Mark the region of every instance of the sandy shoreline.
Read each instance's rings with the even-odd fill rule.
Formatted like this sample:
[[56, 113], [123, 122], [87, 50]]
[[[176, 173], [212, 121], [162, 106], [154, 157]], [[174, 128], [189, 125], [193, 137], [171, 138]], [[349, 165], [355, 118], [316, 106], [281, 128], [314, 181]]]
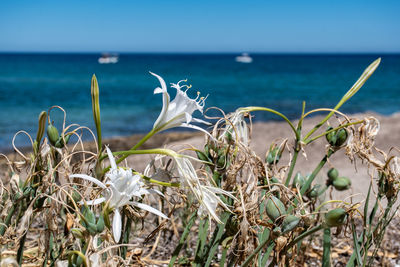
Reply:
[[[253, 124], [251, 143], [251, 147], [261, 159], [264, 159], [267, 151], [270, 145], [273, 141], [281, 140], [287, 138], [289, 147], [293, 147], [294, 135], [289, 126], [284, 122], [257, 122]], [[360, 161], [357, 162], [357, 170], [351, 165], [347, 157], [342, 150], [333, 155], [320, 174], [319, 180], [322, 184], [326, 178], [325, 174], [328, 169], [333, 166], [339, 169], [340, 175], [349, 177], [352, 181], [352, 194], [360, 194], [364, 195], [367, 192], [370, 179], [365, 165], [362, 165]], [[150, 139], [140, 148], [144, 149], [162, 147], [166, 146], [176, 150], [190, 145], [200, 149], [204, 146], [204, 134], [197, 132], [168, 132], [157, 134]], [[350, 116], [361, 119], [365, 117], [372, 116], [376, 117], [381, 123], [381, 128], [376, 139], [376, 146], [386, 152], [393, 146], [400, 146], [400, 112], [389, 116], [384, 116], [372, 113], [364, 113], [362, 114], [355, 114]], [[311, 173], [323, 156], [324, 156], [326, 143], [325, 138], [321, 138], [306, 147], [307, 160], [303, 155], [299, 156], [295, 171], [301, 171], [303, 175]], [[133, 146], [143, 135], [133, 135], [128, 137], [117, 137], [104, 140], [104, 144], [108, 144], [113, 151], [126, 150]], [[128, 165], [140, 171], [144, 169], [146, 165], [152, 157], [150, 156], [133, 156], [128, 159]], [[303, 133], [305, 133], [321, 120], [322, 116], [315, 116], [304, 121]], [[289, 153], [285, 152], [280, 163], [285, 164], [289, 161]], [[92, 143], [86, 143], [86, 149], [94, 151], [95, 145], [92, 141]], [[2, 172], [6, 171], [4, 158], [0, 158]], [[16, 159], [16, 153], [7, 153], [10, 160]], [[350, 195], [347, 191], [345, 195]]]

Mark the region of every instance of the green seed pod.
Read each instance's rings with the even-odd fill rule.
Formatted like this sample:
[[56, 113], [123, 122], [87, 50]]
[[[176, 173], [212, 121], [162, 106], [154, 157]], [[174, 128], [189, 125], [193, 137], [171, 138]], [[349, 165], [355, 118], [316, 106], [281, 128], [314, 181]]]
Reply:
[[349, 178], [345, 177], [338, 177], [332, 183], [336, 190], [341, 191], [343, 191], [349, 189], [351, 185], [351, 180]]
[[287, 214], [284, 204], [277, 198], [275, 196], [271, 196], [268, 200], [266, 204], [266, 212], [268, 216], [271, 220], [275, 222], [276, 220], [282, 216]]
[[289, 215], [287, 216], [286, 216], [282, 223], [282, 232], [284, 233], [288, 232], [292, 230], [299, 224], [300, 220], [301, 219], [293, 215]]
[[300, 189], [304, 184], [305, 182], [305, 179], [301, 174], [300, 172], [297, 172], [294, 178], [292, 186], [294, 188], [296, 188], [298, 184], [299, 186]]
[[317, 184], [318, 185], [314, 185], [311, 190], [307, 192], [307, 196], [311, 199], [318, 197], [320, 192], [319, 192], [321, 185]]
[[338, 130], [337, 129], [336, 136], [336, 141], [335, 145], [339, 147], [343, 145], [346, 141], [348, 137], [348, 133], [346, 129], [342, 128]]
[[50, 123], [47, 128], [47, 135], [51, 144], [54, 145], [55, 145], [59, 138], [59, 133], [56, 127], [55, 127]]
[[333, 168], [331, 168], [327, 173], [327, 175], [329, 179], [329, 181], [333, 182], [337, 177], [338, 179], [338, 176], [339, 174], [337, 169]]
[[[333, 131], [327, 134], [326, 135], [326, 139], [330, 145], [335, 146], [337, 137], [336, 136], [336, 131]], [[329, 131], [333, 129], [333, 127], [328, 127], [326, 131]]]
[[325, 222], [328, 227], [335, 227], [340, 226], [344, 224], [347, 217], [347, 214], [345, 210], [341, 208], [338, 208], [334, 209], [325, 214]]
[[104, 228], [105, 228], [105, 224], [103, 214], [100, 214], [100, 215], [98, 219], [96, 224], [97, 232], [99, 233], [103, 232]]
[[[346, 129], [343, 128], [339, 129], [340, 130], [329, 132], [331, 133], [326, 134], [326, 138], [328, 142], [331, 146], [339, 147], [343, 145], [347, 139], [348, 135], [348, 133]], [[333, 129], [334, 128], [330, 127], [326, 130], [329, 131]]]

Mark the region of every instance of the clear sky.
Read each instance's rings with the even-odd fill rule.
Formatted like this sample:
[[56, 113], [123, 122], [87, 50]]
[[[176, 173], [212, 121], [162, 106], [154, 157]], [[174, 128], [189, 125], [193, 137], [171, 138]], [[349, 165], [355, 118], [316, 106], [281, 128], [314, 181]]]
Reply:
[[305, 52], [400, 52], [400, 1], [378, 0], [342, 0], [250, 1], [219, 1], [215, 0], [183, 1], [166, 0], [162, 1], [138, 1], [132, 0], [114, 1], [71, 0], [67, 1], [0, 0], [0, 51], [81, 52], [100, 52], [104, 51], [129, 52]]

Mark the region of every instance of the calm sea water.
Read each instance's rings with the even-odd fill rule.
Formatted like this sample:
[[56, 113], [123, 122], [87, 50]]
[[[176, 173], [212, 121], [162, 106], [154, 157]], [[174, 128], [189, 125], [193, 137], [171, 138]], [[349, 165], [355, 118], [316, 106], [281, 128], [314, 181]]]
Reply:
[[[375, 111], [386, 115], [400, 111], [400, 55], [275, 55], [253, 54], [253, 64], [236, 63], [232, 54], [121, 54], [118, 64], [97, 64], [98, 54], [0, 54], [0, 150], [9, 149], [13, 135], [20, 130], [27, 130], [34, 138], [37, 127], [37, 118], [39, 113], [54, 105], [62, 106], [67, 112], [67, 124], [76, 123], [93, 128], [90, 92], [91, 75], [95, 73], [99, 81], [103, 135], [107, 137], [143, 133], [150, 130], [162, 107], [161, 95], [153, 95], [153, 89], [159, 85], [157, 79], [150, 75], [149, 71], [159, 74], [169, 83], [188, 78], [188, 82], [194, 86], [189, 92], [194, 97], [199, 90], [204, 95], [209, 94], [205, 107], [216, 106], [226, 111], [232, 111], [241, 106], [256, 105], [269, 107], [278, 110], [291, 118], [298, 117], [303, 99], [307, 102], [307, 109], [322, 107], [333, 107], [341, 97], [352, 85], [367, 66], [377, 57], [382, 56], [382, 64], [359, 93], [340, 109], [345, 112]], [[268, 120], [279, 119], [270, 113], [256, 113], [256, 120]], [[53, 117], [57, 126], [61, 124], [62, 116], [61, 112], [54, 112]], [[27, 145], [27, 138], [20, 136], [17, 140], [18, 144]], [[170, 89], [171, 97], [175, 94], [174, 89]]]

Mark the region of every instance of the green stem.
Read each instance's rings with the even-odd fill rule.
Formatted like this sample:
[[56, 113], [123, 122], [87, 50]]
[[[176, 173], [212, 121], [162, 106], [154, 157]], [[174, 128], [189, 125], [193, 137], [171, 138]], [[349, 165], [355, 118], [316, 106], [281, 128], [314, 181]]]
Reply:
[[[152, 136], [157, 132], [153, 130], [155, 129], [153, 129], [143, 137], [137, 144], [133, 146], [130, 150], [135, 150], [145, 143], [148, 139], [152, 137]], [[117, 164], [123, 161], [126, 157], [122, 157], [116, 161]]]
[[323, 240], [323, 252], [322, 263], [322, 267], [329, 267], [331, 266], [330, 262], [331, 246], [331, 230], [330, 228], [326, 228], [324, 229]]
[[305, 107], [305, 103], [303, 100], [302, 110], [302, 114], [297, 126], [296, 133], [296, 138], [294, 150], [294, 153], [292, 161], [291, 161], [289, 170], [285, 183], [286, 188], [290, 183], [291, 179], [297, 160], [297, 158], [301, 148], [300, 146], [300, 142], [302, 126], [304, 117]]
[[331, 147], [328, 152], [320, 162], [309, 177], [303, 186], [301, 187], [300, 194], [301, 195], [303, 196], [305, 193], [310, 187], [312, 183], [316, 176], [325, 164], [330, 156], [334, 153], [334, 149], [333, 151]]
[[16, 210], [16, 206], [18, 205], [15, 205], [11, 206], [10, 210], [6, 218], [4, 223], [0, 225], [0, 235], [4, 235], [5, 231], [6, 231], [6, 227], [8, 227], [11, 221], [11, 219], [13, 215]]
[[290, 166], [288, 174], [285, 183], [286, 188], [290, 183], [291, 179], [294, 170], [295, 164], [296, 166], [297, 159], [299, 152], [299, 148], [297, 147], [298, 145], [298, 141], [296, 140], [295, 148], [292, 160], [290, 164]]
[[17, 253], [17, 261], [20, 266], [21, 266], [23, 258], [24, 245], [25, 243], [26, 237], [28, 232], [27, 230], [20, 240], [19, 245], [19, 247]]

